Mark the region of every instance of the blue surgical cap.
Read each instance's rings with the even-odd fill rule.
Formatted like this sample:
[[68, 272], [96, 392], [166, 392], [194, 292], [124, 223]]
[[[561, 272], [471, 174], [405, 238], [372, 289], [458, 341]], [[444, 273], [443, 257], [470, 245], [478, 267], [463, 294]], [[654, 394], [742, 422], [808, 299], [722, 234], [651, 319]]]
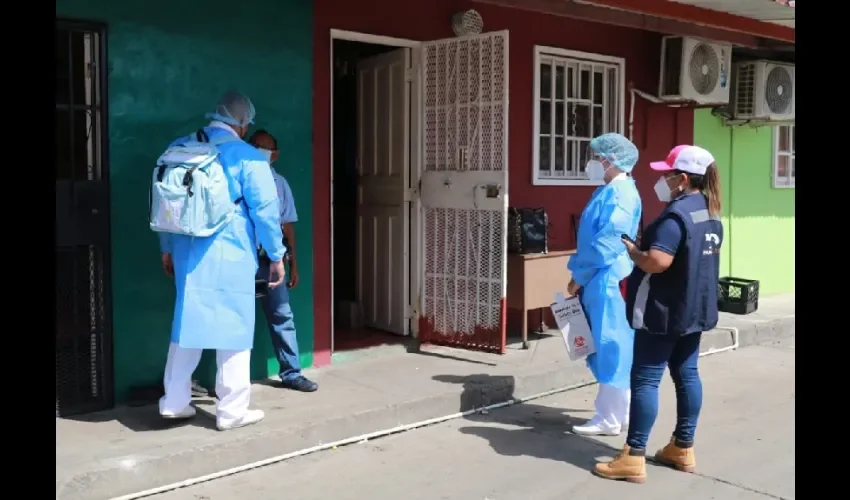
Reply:
[[594, 138], [590, 143], [590, 147], [593, 153], [598, 157], [607, 160], [612, 165], [625, 172], [631, 172], [638, 160], [639, 155], [636, 146], [628, 139], [624, 136], [618, 133], [607, 133]]
[[220, 121], [235, 126], [245, 126], [253, 123], [256, 114], [254, 106], [249, 98], [243, 94], [233, 91], [229, 91], [224, 94], [215, 107], [215, 112], [205, 114], [207, 118]]

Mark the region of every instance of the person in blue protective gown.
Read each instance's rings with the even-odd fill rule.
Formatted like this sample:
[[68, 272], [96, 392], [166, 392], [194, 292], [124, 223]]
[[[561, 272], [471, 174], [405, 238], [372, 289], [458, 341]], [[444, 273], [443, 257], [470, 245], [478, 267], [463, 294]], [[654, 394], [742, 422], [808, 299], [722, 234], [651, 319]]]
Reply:
[[573, 278], [568, 286], [568, 293], [579, 296], [591, 329], [596, 351], [587, 357], [587, 364], [598, 382], [598, 392], [595, 402], [595, 416], [585, 424], [573, 427], [573, 432], [582, 435], [618, 435], [628, 422], [630, 395], [630, 378], [634, 333], [627, 320], [624, 300], [618, 284], [632, 272], [633, 263], [621, 241], [622, 234], [635, 238], [642, 213], [641, 201], [633, 179], [629, 175], [638, 160], [638, 151], [634, 144], [621, 134], [609, 133], [594, 138], [590, 143], [590, 157], [586, 169], [589, 179], [605, 183], [594, 191], [580, 218], [577, 239], [577, 251], [567, 264]]
[[[177, 295], [164, 377], [164, 394], [159, 403], [160, 415], [170, 419], [190, 418], [196, 413], [191, 404], [191, 377], [200, 360], [203, 349], [216, 349], [217, 359], [216, 394], [218, 398], [216, 417], [218, 429], [224, 430], [256, 423], [264, 417], [262, 410], [250, 410], [250, 355], [254, 337], [255, 307], [255, 275], [258, 269], [257, 240], [266, 251], [271, 262], [270, 287], [277, 287], [283, 282], [284, 274], [282, 259], [284, 255], [278, 198], [268, 161], [257, 149], [242, 140], [255, 116], [254, 106], [245, 95], [228, 91], [218, 103], [214, 112], [205, 115], [212, 120], [204, 130], [212, 142], [230, 133], [237, 139], [219, 144], [219, 158], [228, 179], [232, 200], [243, 198], [232, 221], [216, 234], [205, 238], [159, 232], [163, 268], [174, 280]], [[189, 139], [180, 137], [173, 145]]]

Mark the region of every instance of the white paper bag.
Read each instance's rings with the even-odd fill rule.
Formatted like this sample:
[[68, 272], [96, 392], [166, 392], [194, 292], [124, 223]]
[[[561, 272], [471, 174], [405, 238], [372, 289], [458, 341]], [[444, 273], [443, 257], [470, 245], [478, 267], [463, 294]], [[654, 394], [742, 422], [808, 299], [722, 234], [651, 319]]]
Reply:
[[595, 353], [595, 346], [589, 325], [578, 297], [565, 298], [562, 294], [558, 293], [555, 298], [555, 303], [550, 306], [568, 351], [570, 359], [574, 361]]

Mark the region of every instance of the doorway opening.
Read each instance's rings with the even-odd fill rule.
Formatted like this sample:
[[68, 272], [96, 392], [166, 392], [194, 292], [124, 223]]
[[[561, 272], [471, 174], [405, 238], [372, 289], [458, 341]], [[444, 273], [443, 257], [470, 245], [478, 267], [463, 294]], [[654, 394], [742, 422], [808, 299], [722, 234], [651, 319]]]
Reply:
[[403, 343], [411, 331], [410, 260], [411, 237], [410, 228], [411, 103], [412, 99], [411, 48], [387, 43], [368, 43], [373, 41], [388, 42], [378, 37], [350, 34], [349, 39], [332, 38], [332, 218], [333, 352]]
[[55, 338], [56, 416], [65, 416], [105, 409], [113, 405], [111, 323], [109, 192], [106, 113], [105, 26], [93, 23], [57, 20], [55, 36], [56, 44], [56, 150], [56, 228], [55, 232], [56, 284]]

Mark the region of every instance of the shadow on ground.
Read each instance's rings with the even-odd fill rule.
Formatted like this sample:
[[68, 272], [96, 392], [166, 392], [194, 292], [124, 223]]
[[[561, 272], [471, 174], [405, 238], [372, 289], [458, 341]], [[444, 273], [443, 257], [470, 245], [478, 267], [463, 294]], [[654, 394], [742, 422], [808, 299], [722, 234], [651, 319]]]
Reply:
[[186, 426], [194, 426], [211, 429], [215, 429], [214, 400], [201, 400], [194, 398], [192, 403], [202, 418], [197, 418], [174, 420], [163, 419], [159, 414], [158, 404], [151, 404], [131, 407], [125, 406], [99, 412], [88, 414], [68, 416], [62, 418], [81, 422], [96, 423], [112, 421], [117, 421], [125, 427], [135, 432], [158, 432]]
[[[611, 457], [622, 451], [603, 442], [570, 433], [571, 426], [586, 423], [592, 412], [590, 401], [587, 408], [556, 408], [530, 403], [520, 403], [491, 411], [472, 413], [464, 418], [479, 425], [461, 427], [459, 431], [464, 434], [477, 436], [488, 441], [494, 451], [505, 456], [525, 456], [565, 462], [589, 471], [603, 455]], [[443, 383], [463, 384], [459, 410], [463, 412], [510, 400], [519, 401], [514, 395], [515, 379], [511, 376], [493, 376], [485, 374], [477, 374], [468, 376], [438, 375], [433, 378]]]

